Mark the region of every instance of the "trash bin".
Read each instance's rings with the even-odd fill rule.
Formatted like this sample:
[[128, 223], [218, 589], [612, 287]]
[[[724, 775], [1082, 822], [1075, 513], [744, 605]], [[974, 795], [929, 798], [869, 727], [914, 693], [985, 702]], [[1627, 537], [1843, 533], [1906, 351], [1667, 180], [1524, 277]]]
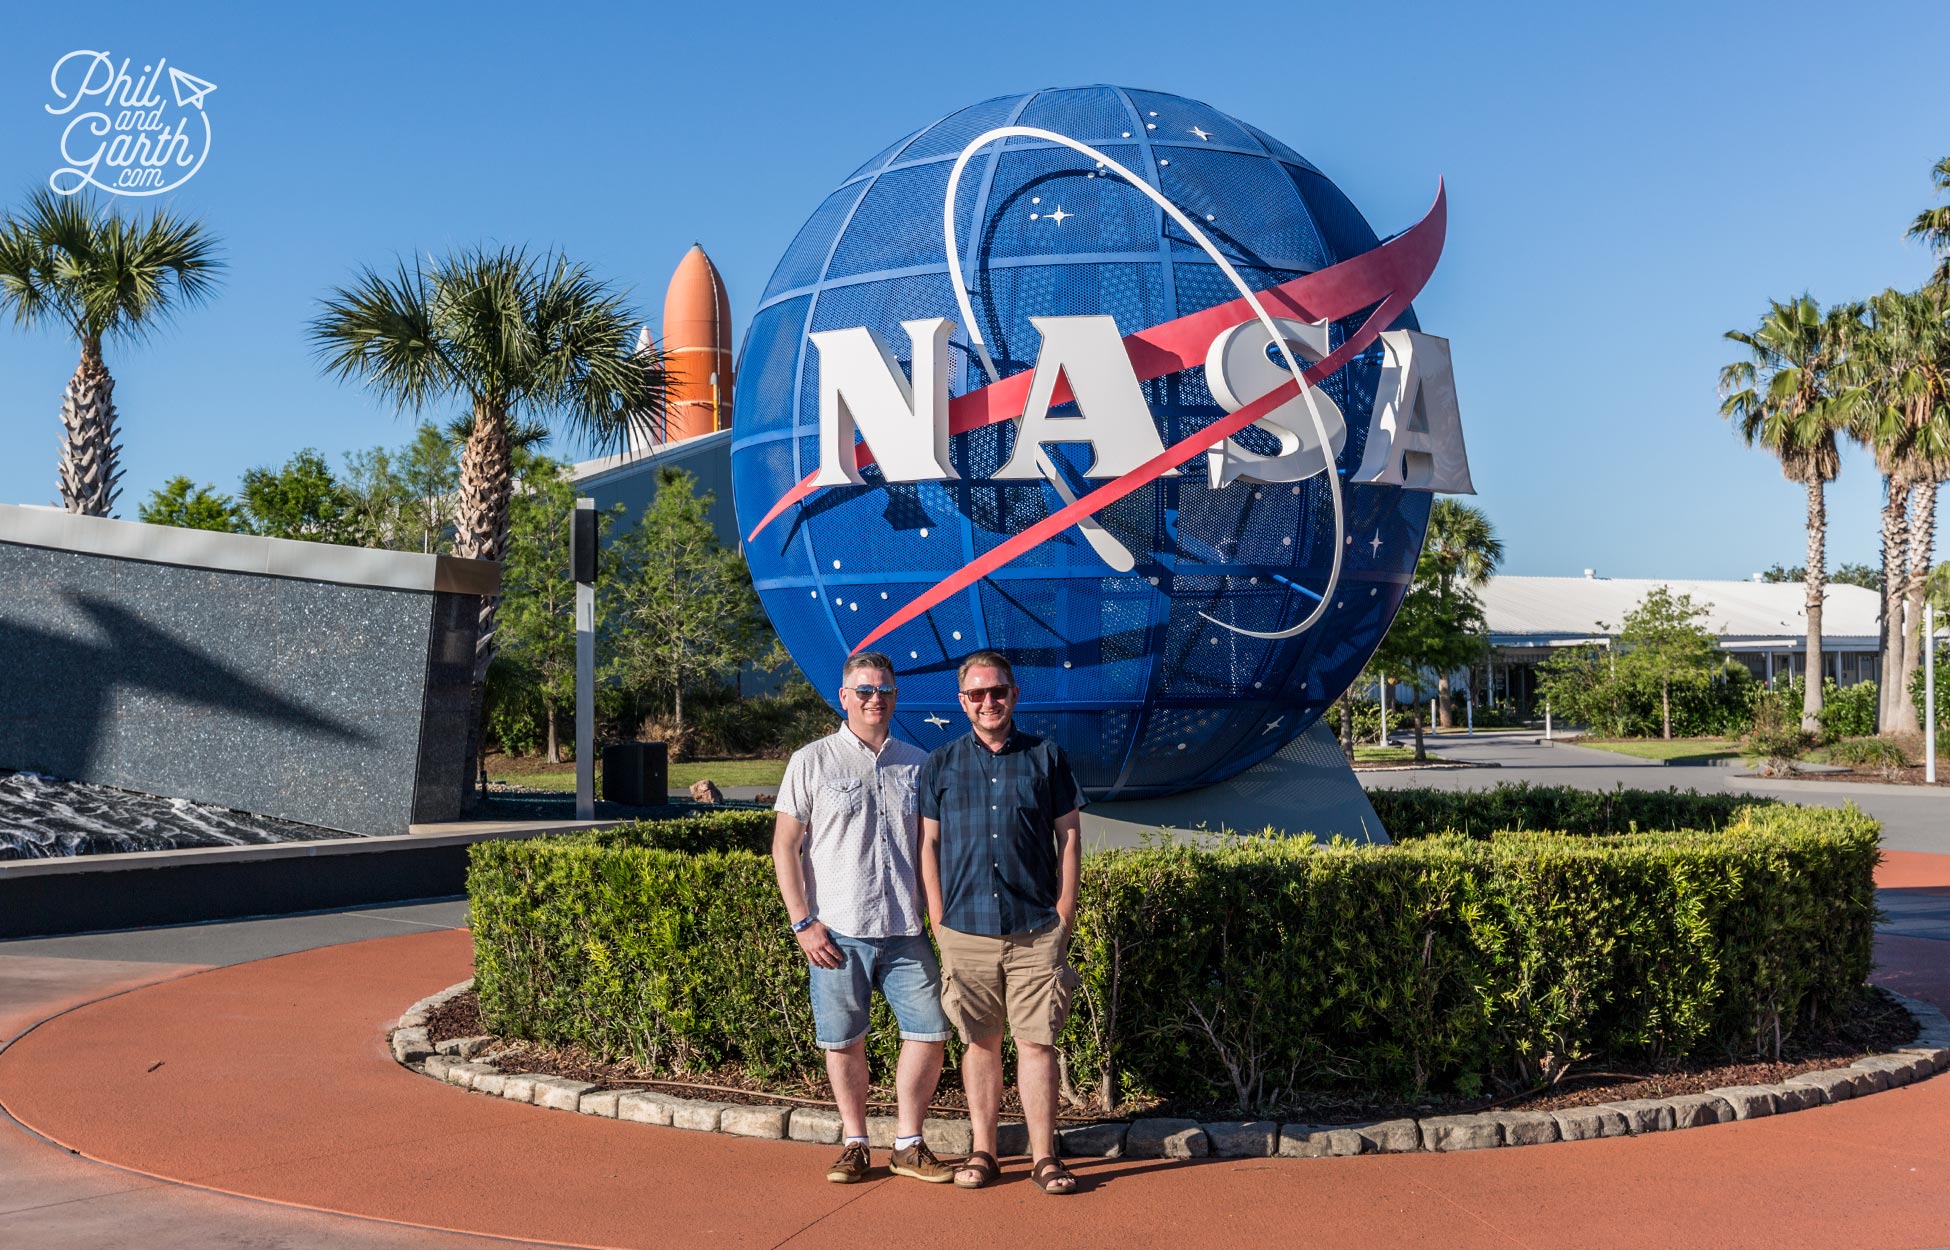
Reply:
[[662, 807], [668, 800], [668, 753], [666, 743], [633, 741], [607, 745], [602, 753], [603, 775], [602, 796], [606, 801], [626, 806], [643, 807]]

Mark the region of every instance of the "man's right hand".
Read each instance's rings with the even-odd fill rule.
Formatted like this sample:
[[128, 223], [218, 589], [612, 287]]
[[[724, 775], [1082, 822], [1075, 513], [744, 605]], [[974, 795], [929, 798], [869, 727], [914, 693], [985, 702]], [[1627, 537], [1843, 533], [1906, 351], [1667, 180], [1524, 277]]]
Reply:
[[810, 963], [815, 966], [830, 969], [840, 968], [845, 962], [845, 955], [831, 939], [827, 928], [823, 923], [816, 921], [795, 935], [798, 942]]

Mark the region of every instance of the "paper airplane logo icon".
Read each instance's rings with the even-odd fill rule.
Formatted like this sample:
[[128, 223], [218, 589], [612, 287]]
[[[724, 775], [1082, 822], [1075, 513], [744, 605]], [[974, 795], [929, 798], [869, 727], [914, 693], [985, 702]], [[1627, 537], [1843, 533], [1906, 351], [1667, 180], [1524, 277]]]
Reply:
[[209, 93], [217, 89], [216, 85], [171, 66], [169, 72], [178, 107], [195, 107], [200, 110], [203, 106], [203, 99]]

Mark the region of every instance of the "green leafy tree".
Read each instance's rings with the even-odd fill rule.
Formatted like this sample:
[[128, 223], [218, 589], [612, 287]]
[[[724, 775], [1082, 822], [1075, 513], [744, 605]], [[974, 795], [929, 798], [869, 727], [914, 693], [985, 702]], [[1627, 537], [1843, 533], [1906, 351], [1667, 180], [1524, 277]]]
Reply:
[[1468, 586], [1458, 583], [1445, 586], [1442, 566], [1425, 550], [1418, 563], [1415, 579], [1377, 652], [1376, 664], [1393, 682], [1410, 686], [1414, 693], [1412, 712], [1416, 760], [1426, 759], [1423, 704], [1447, 674], [1474, 662], [1483, 653], [1485, 626], [1480, 603]]
[[336, 478], [318, 450], [307, 448], [297, 453], [279, 469], [261, 467], [248, 470], [243, 477], [242, 508], [252, 533], [266, 536], [360, 546], [364, 537], [353, 499]]
[[180, 306], [198, 303], [212, 294], [220, 267], [215, 239], [201, 224], [158, 210], [139, 220], [126, 219], [114, 208], [43, 189], [32, 194], [20, 214], [0, 216], [0, 305], [22, 326], [58, 325], [73, 335], [80, 347], [80, 360], [63, 394], [61, 417], [63, 432], [59, 461], [60, 497], [67, 511], [94, 516], [109, 516], [119, 494], [119, 437], [113, 378], [104, 359], [105, 341], [137, 339], [158, 329]]
[[210, 485], [197, 485], [187, 476], [179, 475], [170, 479], [162, 488], [152, 491], [150, 498], [141, 505], [138, 519], [149, 524], [237, 533], [244, 532], [247, 526], [243, 515], [232, 497], [218, 492]]
[[345, 473], [339, 479], [355, 528], [363, 545], [392, 550], [410, 550], [417, 546], [418, 534], [410, 532], [405, 521], [406, 488], [394, 470], [394, 456], [381, 446], [345, 455]]
[[[1433, 502], [1421, 559], [1428, 562], [1437, 595], [1447, 601], [1459, 588], [1471, 592], [1480, 590], [1497, 570], [1505, 550], [1484, 510], [1452, 498], [1440, 497]], [[1437, 680], [1437, 724], [1441, 729], [1454, 726], [1449, 687], [1450, 670], [1440, 670]]]
[[1619, 653], [1617, 663], [1621, 675], [1659, 690], [1662, 738], [1672, 739], [1672, 696], [1675, 685], [1691, 687], [1707, 684], [1718, 667], [1714, 636], [1704, 625], [1712, 605], [1695, 602], [1690, 595], [1659, 586], [1649, 591], [1644, 600], [1627, 615], [1618, 634]]
[[1880, 592], [1882, 585], [1882, 579], [1880, 571], [1871, 565], [1860, 563], [1845, 563], [1830, 574], [1828, 579], [1831, 583], [1855, 586]]
[[[547, 458], [518, 452], [514, 460], [519, 482], [511, 503], [509, 544], [504, 557], [500, 626], [508, 658], [524, 667], [542, 705], [547, 758], [551, 764], [560, 762], [559, 725], [562, 710], [574, 707], [576, 631], [574, 617], [574, 584], [571, 571], [572, 517], [577, 492], [565, 466]], [[611, 518], [602, 517], [598, 524], [605, 530]]]
[[677, 730], [684, 730], [684, 692], [723, 676], [766, 653], [770, 641], [743, 557], [721, 545], [707, 515], [714, 496], [697, 494], [693, 477], [681, 471], [663, 468], [658, 475], [656, 496], [633, 528], [617, 537], [610, 547], [613, 572], [606, 585], [610, 601], [607, 673], [627, 684], [648, 686], [670, 695]]
[[414, 437], [395, 457], [396, 471], [404, 497], [402, 527], [417, 539], [417, 548], [425, 554], [451, 549], [451, 533], [454, 511], [454, 494], [458, 481], [458, 447], [435, 425], [421, 423], [416, 427]]
[[[1809, 295], [1785, 304], [1773, 301], [1755, 331], [1728, 331], [1723, 337], [1746, 348], [1748, 356], [1720, 370], [1721, 415], [1731, 421], [1748, 446], [1762, 446], [1777, 458], [1784, 476], [1806, 488], [1808, 553], [1804, 569], [1808, 665], [1817, 672], [1821, 664], [1826, 532], [1825, 485], [1840, 472], [1837, 432], [1848, 424], [1848, 405], [1837, 402], [1838, 380], [1834, 375], [1855, 321], [1853, 309], [1837, 309], [1824, 316]], [[1801, 717], [1805, 732], [1819, 731], [1821, 690], [1818, 684], [1809, 687]]]

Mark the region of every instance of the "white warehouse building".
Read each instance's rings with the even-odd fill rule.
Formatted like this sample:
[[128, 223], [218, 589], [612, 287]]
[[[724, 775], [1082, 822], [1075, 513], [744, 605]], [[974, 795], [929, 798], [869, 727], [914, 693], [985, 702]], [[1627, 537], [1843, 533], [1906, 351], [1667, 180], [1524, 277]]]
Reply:
[[[1717, 637], [1719, 649], [1768, 683], [1789, 680], [1806, 669], [1806, 590], [1802, 583], [1719, 580], [1603, 578], [1588, 570], [1584, 577], [1495, 576], [1480, 592], [1491, 645], [1490, 659], [1472, 675], [1473, 696], [1525, 716], [1533, 714], [1538, 665], [1560, 647], [1607, 644], [1627, 616], [1657, 586], [1709, 607], [1705, 624]], [[1877, 678], [1880, 649], [1880, 595], [1868, 588], [1830, 583], [1825, 591], [1821, 671], [1843, 686]]]

